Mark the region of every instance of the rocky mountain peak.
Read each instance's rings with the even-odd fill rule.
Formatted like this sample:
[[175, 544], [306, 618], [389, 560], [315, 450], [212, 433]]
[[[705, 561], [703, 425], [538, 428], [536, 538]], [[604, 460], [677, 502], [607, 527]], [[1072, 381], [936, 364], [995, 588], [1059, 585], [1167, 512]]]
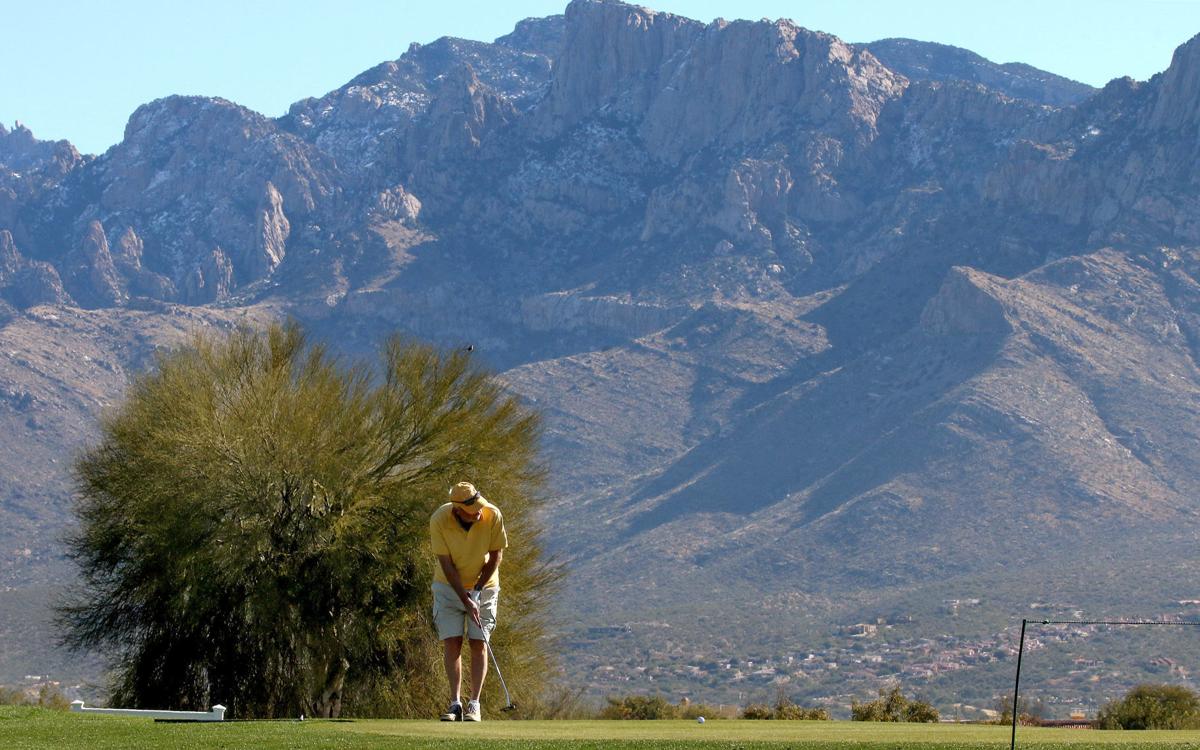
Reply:
[[715, 21], [709, 25], [611, 0], [577, 0], [567, 7], [565, 40], [546, 99], [536, 108], [536, 129], [545, 135], [557, 134], [590, 117], [617, 119], [636, 126], [655, 154], [671, 162], [708, 145], [727, 146], [760, 142], [793, 128], [821, 128], [833, 138], [866, 143], [874, 137], [876, 121], [884, 103], [901, 95], [908, 81], [881, 64], [868, 51], [855, 48], [832, 35], [811, 31], [787, 21]]
[[1158, 88], [1156, 97], [1146, 124], [1152, 129], [1187, 133], [1194, 139], [1200, 123], [1200, 34], [1176, 49], [1168, 70], [1155, 77]]
[[17, 121], [11, 131], [0, 125], [0, 182], [5, 177], [4, 172], [21, 173], [38, 172], [48, 179], [56, 180], [85, 161], [75, 147], [66, 140], [52, 141], [43, 141], [36, 138], [30, 129]]
[[11, 147], [31, 146], [37, 142], [30, 130], [19, 121], [16, 121], [11, 132], [0, 123], [0, 137], [5, 138], [5, 145]]
[[556, 61], [549, 93], [539, 107], [543, 130], [555, 131], [569, 127], [605, 105], [614, 106], [620, 111], [639, 113], [644, 111], [656, 88], [660, 69], [666, 61], [689, 46], [702, 32], [704, 25], [697, 21], [613, 0], [573, 0], [564, 13], [566, 29], [562, 51]]
[[565, 16], [561, 14], [542, 18], [528, 18], [518, 22], [512, 32], [496, 39], [496, 44], [527, 52], [543, 55], [552, 60], [558, 57], [562, 49], [565, 32]]
[[[728, 144], [754, 142], [797, 126], [803, 129], [820, 128], [825, 135], [848, 140], [871, 140], [883, 103], [900, 96], [908, 81], [880, 64], [869, 52], [856, 49], [833, 35], [812, 31], [785, 20], [774, 22], [735, 22], [710, 25], [672, 67], [650, 118], [651, 139], [657, 147], [669, 148], [669, 140], [696, 149], [718, 138]], [[678, 134], [669, 137], [667, 128]]]
[[[336, 159], [341, 166], [375, 188], [394, 186], [396, 175], [409, 173], [413, 167], [407, 156], [424, 148], [431, 141], [444, 141], [443, 135], [430, 136], [430, 131], [445, 125], [442, 110], [462, 91], [473, 97], [483, 85], [491, 98], [507, 103], [492, 110], [526, 109], [543, 94], [550, 77], [551, 57], [540, 51], [535, 36], [541, 33], [548, 41], [554, 32], [545, 28], [527, 39], [516, 31], [509, 44], [491, 44], [445, 36], [425, 45], [413, 43], [399, 59], [379, 64], [325, 95], [296, 102], [279, 122], [283, 129], [295, 133]], [[525, 27], [541, 29], [532, 19]], [[561, 20], [557, 32], [561, 39]]]
[[888, 38], [858, 46], [868, 50], [887, 67], [913, 81], [961, 81], [978, 83], [1008, 96], [1059, 107], [1077, 104], [1095, 93], [1095, 89], [1087, 85], [1019, 63], [997, 64], [971, 51], [948, 45], [901, 38]]
[[968, 267], [954, 267], [948, 273], [939, 291], [927, 304], [921, 316], [920, 325], [927, 332], [943, 335], [1004, 335], [1010, 333], [1012, 328], [996, 290], [1002, 280]]
[[[62, 239], [74, 248], [63, 266], [68, 288], [84, 304], [119, 303], [130, 295], [162, 299], [183, 298], [202, 303], [219, 298], [237, 285], [249, 284], [272, 273], [282, 260], [293, 221], [302, 220], [338, 193], [340, 174], [332, 159], [296, 135], [282, 131], [275, 121], [226, 100], [197, 97], [167, 97], [138, 108], [129, 119], [125, 140], [97, 160], [88, 180], [65, 194], [65, 201], [94, 201], [91, 208], [79, 212], [83, 245]], [[204, 285], [193, 279], [197, 266], [209, 269]]]
[[125, 128], [123, 145], [175, 143], [183, 136], [192, 142], [204, 137], [221, 138], [237, 136], [244, 140], [262, 136], [272, 129], [271, 120], [247, 108], [219, 97], [181, 96], [170, 96], [153, 101], [137, 108], [131, 116]]

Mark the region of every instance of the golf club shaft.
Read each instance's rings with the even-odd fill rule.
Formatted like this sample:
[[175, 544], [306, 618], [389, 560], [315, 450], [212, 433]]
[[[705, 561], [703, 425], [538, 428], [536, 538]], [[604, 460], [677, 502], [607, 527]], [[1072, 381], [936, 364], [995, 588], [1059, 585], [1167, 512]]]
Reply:
[[484, 631], [484, 639], [492, 665], [495, 669], [500, 680], [505, 693], [507, 702], [510, 707], [513, 703], [498, 663], [495, 658], [494, 653], [490, 644], [490, 638], [485, 628]]

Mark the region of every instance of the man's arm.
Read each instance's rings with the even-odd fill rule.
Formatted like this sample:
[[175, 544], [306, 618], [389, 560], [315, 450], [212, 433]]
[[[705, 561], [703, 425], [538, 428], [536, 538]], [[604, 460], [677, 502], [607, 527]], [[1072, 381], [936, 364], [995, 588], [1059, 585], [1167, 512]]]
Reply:
[[469, 612], [472, 619], [478, 627], [482, 627], [477, 603], [472, 599], [464, 587], [458, 571], [449, 555], [437, 555], [438, 561], [447, 580]]
[[485, 563], [473, 587], [477, 590], [481, 590], [486, 584], [498, 567], [501, 561], [503, 549], [498, 549], [489, 551], [488, 559]]

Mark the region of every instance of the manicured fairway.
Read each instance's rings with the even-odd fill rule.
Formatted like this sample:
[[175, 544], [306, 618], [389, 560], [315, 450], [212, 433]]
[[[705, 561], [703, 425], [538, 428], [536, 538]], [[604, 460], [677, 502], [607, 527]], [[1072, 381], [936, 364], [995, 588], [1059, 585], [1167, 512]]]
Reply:
[[[348, 749], [452, 747], [461, 748], [735, 748], [871, 748], [966, 750], [1007, 748], [1010, 734], [1008, 728], [959, 725], [894, 725], [840, 722], [710, 721], [703, 725], [684, 721], [488, 722], [462, 725], [425, 721], [368, 720], [203, 724], [156, 724], [150, 720], [88, 716], [26, 708], [0, 707], [0, 748], [7, 750], [68, 750], [72, 748], [156, 748], [185, 750], [195, 748], [329, 748]], [[1046, 750], [1053, 748], [1200, 748], [1200, 732], [1104, 732], [1077, 730], [1021, 728], [1018, 735], [1018, 747]]]

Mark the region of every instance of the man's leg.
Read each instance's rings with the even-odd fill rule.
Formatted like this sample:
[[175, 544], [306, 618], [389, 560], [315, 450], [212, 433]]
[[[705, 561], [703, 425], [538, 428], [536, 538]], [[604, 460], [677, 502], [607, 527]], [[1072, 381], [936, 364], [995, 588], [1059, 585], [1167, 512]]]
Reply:
[[[467, 634], [470, 640], [471, 660], [471, 699], [468, 703], [463, 717], [465, 721], [481, 721], [482, 715], [479, 700], [488, 666], [487, 642], [485, 640], [485, 631], [468, 621]], [[495, 626], [499, 589], [484, 589], [480, 598], [480, 615], [487, 633]]]
[[452, 589], [446, 584], [434, 582], [432, 586], [433, 600], [433, 617], [440, 639], [443, 643], [443, 660], [451, 696], [450, 708], [440, 717], [444, 721], [462, 721], [464, 711], [461, 700], [461, 653], [463, 642], [463, 630], [465, 622], [465, 611]]
[[488, 666], [485, 640], [470, 639], [471, 663], [471, 700], [479, 701]]
[[[462, 636], [446, 638], [443, 642], [444, 646], [444, 663], [450, 689], [452, 704], [461, 702], [460, 698], [461, 672], [461, 664], [460, 657], [463, 640]], [[474, 667], [472, 667], [472, 677], [474, 685]]]

